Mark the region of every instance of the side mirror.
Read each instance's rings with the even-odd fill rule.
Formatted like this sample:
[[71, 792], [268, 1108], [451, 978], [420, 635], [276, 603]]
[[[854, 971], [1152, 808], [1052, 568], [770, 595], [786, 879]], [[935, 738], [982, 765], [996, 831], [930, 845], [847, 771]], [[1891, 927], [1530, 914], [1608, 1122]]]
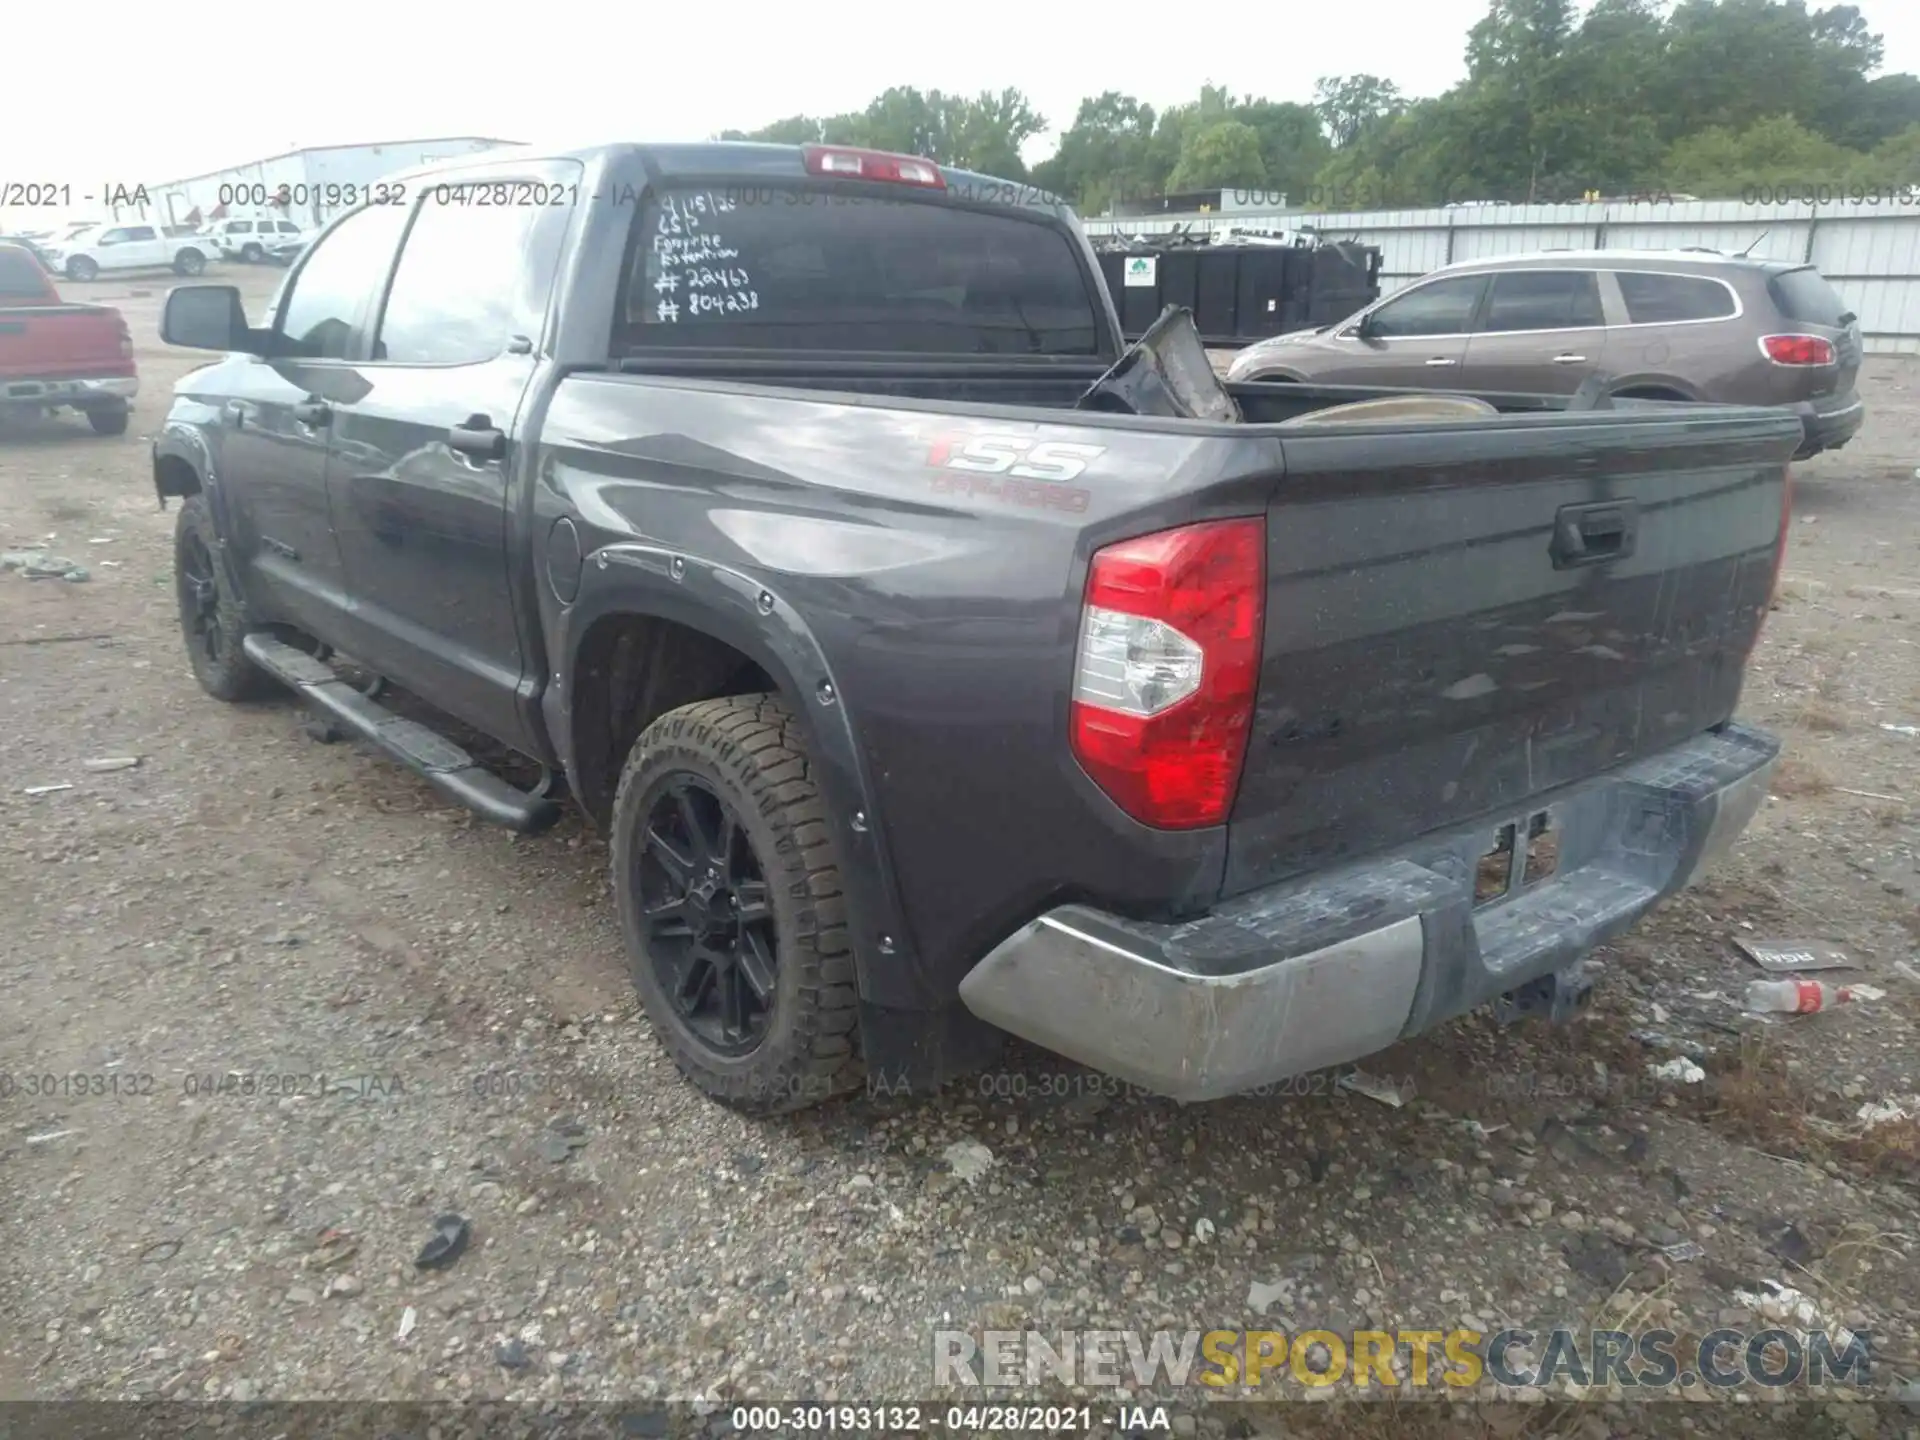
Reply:
[[175, 287], [168, 292], [159, 329], [165, 343], [190, 348], [227, 352], [238, 351], [253, 352], [254, 346], [238, 288], [230, 285], [205, 284]]
[[1350, 330], [1355, 337], [1363, 340], [1371, 338], [1378, 332], [1373, 315], [1370, 313], [1361, 317], [1351, 325]]

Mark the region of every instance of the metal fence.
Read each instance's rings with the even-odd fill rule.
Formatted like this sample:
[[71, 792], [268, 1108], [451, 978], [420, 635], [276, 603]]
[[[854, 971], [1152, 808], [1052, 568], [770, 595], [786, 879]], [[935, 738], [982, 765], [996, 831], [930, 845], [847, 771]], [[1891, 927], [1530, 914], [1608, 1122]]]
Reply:
[[1195, 230], [1312, 228], [1326, 238], [1351, 238], [1383, 250], [1381, 289], [1387, 294], [1443, 265], [1464, 260], [1553, 249], [1669, 249], [1696, 247], [1815, 264], [1858, 314], [1867, 351], [1878, 354], [1920, 354], [1920, 203], [1910, 194], [1876, 202], [1844, 200], [1829, 204], [1641, 201], [1553, 205], [1467, 205], [1433, 209], [1327, 214], [1280, 210], [1085, 220], [1088, 233], [1153, 236], [1181, 228]]

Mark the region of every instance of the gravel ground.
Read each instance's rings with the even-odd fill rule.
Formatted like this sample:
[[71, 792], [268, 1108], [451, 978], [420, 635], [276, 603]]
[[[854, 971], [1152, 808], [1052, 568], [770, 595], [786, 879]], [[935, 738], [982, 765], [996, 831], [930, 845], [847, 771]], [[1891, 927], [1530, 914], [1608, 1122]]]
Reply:
[[[933, 1396], [933, 1331], [989, 1328], [1446, 1327], [1614, 1319], [1690, 1332], [1764, 1323], [1748, 1293], [1765, 1278], [1796, 1286], [1897, 1358], [1917, 1351], [1916, 1127], [1859, 1121], [1861, 1104], [1914, 1096], [1920, 998], [1915, 811], [1919, 726], [1920, 367], [1871, 362], [1868, 431], [1852, 448], [1801, 466], [1788, 578], [1755, 662], [1745, 712], [1788, 739], [1780, 790], [1720, 874], [1608, 950], [1611, 969], [1588, 1016], [1560, 1030], [1470, 1018], [1389, 1054], [1374, 1068], [1413, 1080], [1418, 1098], [1396, 1109], [1307, 1076], [1284, 1095], [1195, 1106], [1097, 1092], [1074, 1066], [1017, 1046], [996, 1072], [919, 1101], [868, 1096], [772, 1123], [743, 1120], [683, 1085], [638, 1015], [609, 898], [605, 848], [575, 819], [534, 840], [482, 826], [357, 746], [315, 744], [291, 704], [223, 707], [196, 690], [178, 641], [170, 582], [171, 514], [155, 511], [146, 449], [175, 379], [194, 363], [154, 339], [164, 280], [88, 287], [130, 316], [146, 388], [128, 435], [104, 440], [68, 418], [0, 436], [0, 549], [40, 540], [89, 568], [86, 584], [0, 574], [0, 968], [8, 1023], [0, 1028], [0, 1184], [9, 1218], [0, 1268], [0, 1398], [900, 1398]], [[1757, 971], [1732, 948], [1735, 937], [1814, 939], [1844, 947], [1881, 998], [1774, 1024], [1742, 1017], [1736, 997]], [[470, 1218], [471, 1244], [446, 1270], [419, 1271], [414, 1256], [446, 1211]], [[1704, 1081], [1658, 1080], [1649, 1068], [1685, 1052], [1704, 1063]], [[24, 1076], [79, 1074], [80, 1091], [28, 1094]], [[1671, 1261], [1656, 1248], [1688, 1238], [1705, 1254]], [[278, 273], [242, 277], [262, 297]]]

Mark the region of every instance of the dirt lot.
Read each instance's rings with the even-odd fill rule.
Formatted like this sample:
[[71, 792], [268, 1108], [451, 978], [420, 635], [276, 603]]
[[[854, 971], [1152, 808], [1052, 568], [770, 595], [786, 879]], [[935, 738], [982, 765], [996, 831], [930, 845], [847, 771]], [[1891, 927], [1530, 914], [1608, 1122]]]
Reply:
[[[1559, 1030], [1474, 1017], [1384, 1057], [1378, 1070], [1413, 1078], [1419, 1098], [1398, 1110], [1309, 1076], [1288, 1095], [1194, 1107], [1080, 1093], [1072, 1066], [1017, 1048], [1001, 1070], [924, 1101], [867, 1097], [772, 1124], [743, 1121], [682, 1084], [637, 1014], [608, 897], [605, 850], [576, 820], [531, 841], [470, 821], [400, 769], [350, 745], [316, 745], [292, 705], [227, 708], [196, 690], [178, 640], [170, 578], [172, 514], [155, 510], [146, 443], [190, 357], [158, 345], [161, 280], [89, 288], [126, 311], [140, 340], [144, 392], [128, 435], [104, 440], [68, 418], [0, 436], [0, 549], [41, 541], [89, 568], [86, 584], [0, 574], [0, 985], [0, 1193], [0, 1398], [930, 1397], [935, 1329], [1496, 1328], [1511, 1322], [1762, 1329], [1761, 1281], [1796, 1286], [1834, 1323], [1873, 1331], [1888, 1374], [1912, 1375], [1920, 1339], [1920, 1126], [1859, 1120], [1861, 1106], [1920, 1092], [1916, 779], [1920, 718], [1920, 366], [1876, 360], [1865, 377], [1870, 427], [1853, 448], [1800, 467], [1787, 584], [1764, 637], [1744, 708], [1788, 740], [1777, 794], [1719, 876], [1610, 949], [1611, 970], [1588, 1017]], [[1820, 940], [1843, 946], [1880, 998], [1772, 1023], [1742, 1016], [1740, 936]], [[413, 1258], [445, 1210], [472, 1218], [472, 1246], [445, 1272], [416, 1271]], [[945, 1158], [961, 1140], [987, 1147], [992, 1167], [963, 1179]], [[1697, 1084], [1650, 1073], [1683, 1052], [1705, 1064]], [[1837, 1406], [1822, 1421], [1870, 1434], [1870, 1406]], [[91, 772], [84, 761], [138, 755], [138, 768]], [[1658, 1249], [1688, 1238], [1705, 1254], [1671, 1260]], [[278, 273], [244, 276], [262, 297]]]

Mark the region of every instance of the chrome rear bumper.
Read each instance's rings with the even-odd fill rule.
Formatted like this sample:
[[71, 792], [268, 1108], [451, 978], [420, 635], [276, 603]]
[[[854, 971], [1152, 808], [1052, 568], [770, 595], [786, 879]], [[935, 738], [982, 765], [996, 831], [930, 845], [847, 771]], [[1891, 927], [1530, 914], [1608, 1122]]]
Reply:
[[1368, 1055], [1575, 962], [1717, 862], [1745, 830], [1765, 798], [1779, 743], [1760, 731], [1730, 725], [1627, 768], [1529, 803], [1528, 814], [1548, 813], [1559, 836], [1559, 867], [1551, 876], [1487, 906], [1474, 904], [1475, 870], [1490, 833], [1511, 816], [1431, 836], [1402, 852], [1224, 902], [1206, 917], [1176, 925], [1132, 922], [1086, 906], [1062, 906], [1021, 927], [984, 957], [960, 983], [960, 998], [975, 1015], [1011, 1033], [1154, 1092], [1189, 1101], [1222, 1097]]

